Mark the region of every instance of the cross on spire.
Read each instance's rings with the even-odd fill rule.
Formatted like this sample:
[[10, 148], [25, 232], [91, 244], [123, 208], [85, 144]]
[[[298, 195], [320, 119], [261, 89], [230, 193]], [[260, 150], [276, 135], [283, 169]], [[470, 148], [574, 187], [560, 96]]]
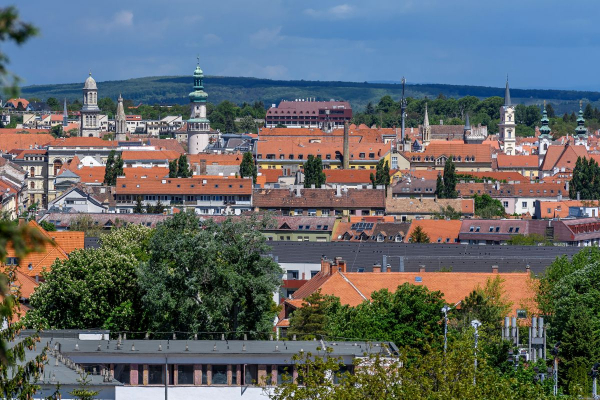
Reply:
[[197, 64], [199, 67], [199, 58], [200, 58], [198, 54], [197, 56]]

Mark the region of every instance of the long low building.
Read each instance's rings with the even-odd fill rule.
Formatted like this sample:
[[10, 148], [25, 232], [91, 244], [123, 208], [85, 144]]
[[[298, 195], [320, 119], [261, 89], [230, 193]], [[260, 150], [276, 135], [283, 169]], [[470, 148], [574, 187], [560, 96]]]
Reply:
[[[330, 356], [341, 358], [352, 374], [354, 359], [369, 354], [393, 357], [397, 354], [397, 348], [392, 342], [341, 342], [278, 340], [231, 340], [224, 336], [215, 340], [194, 340], [194, 335], [178, 340], [130, 340], [112, 337], [107, 333], [53, 331], [43, 333], [42, 342], [46, 342], [50, 349], [49, 360], [42, 378], [37, 383], [42, 387], [34, 398], [41, 399], [53, 393], [60, 382], [62, 399], [71, 399], [69, 392], [78, 386], [79, 371], [87, 371], [91, 379], [89, 390], [97, 390], [101, 393], [95, 398], [109, 400], [145, 400], [164, 399], [181, 400], [195, 398], [261, 400], [265, 398], [265, 390], [281, 383], [287, 377], [296, 380], [298, 375], [292, 357], [302, 351], [326, 355], [325, 348], [331, 348]], [[40, 349], [28, 351], [31, 356]]]

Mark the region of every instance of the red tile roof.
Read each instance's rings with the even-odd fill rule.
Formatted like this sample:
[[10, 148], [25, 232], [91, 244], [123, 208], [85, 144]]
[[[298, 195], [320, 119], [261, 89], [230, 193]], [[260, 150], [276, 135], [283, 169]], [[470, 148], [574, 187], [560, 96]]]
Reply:
[[235, 165], [239, 166], [243, 158], [243, 154], [223, 154], [201, 153], [202, 154], [187, 155], [188, 162], [193, 166], [202, 162], [206, 163], [206, 165]]
[[498, 154], [497, 157], [498, 168], [538, 168], [538, 155], [514, 155]]
[[410, 243], [410, 236], [417, 226], [420, 226], [430, 239], [430, 243], [451, 244], [458, 244], [458, 239], [461, 227], [462, 221], [458, 220], [413, 220], [410, 228], [405, 237], [405, 243]]
[[201, 194], [248, 195], [252, 195], [252, 180], [243, 178], [223, 177], [218, 178], [213, 176], [208, 177], [178, 178], [166, 178], [162, 179], [146, 178], [135, 178], [121, 177], [117, 178], [116, 191], [116, 195], [141, 194], [180, 194], [184, 195]]
[[[7, 152], [14, 149], [29, 149], [35, 147], [41, 147], [46, 145], [54, 139], [50, 134], [44, 133], [21, 133], [5, 132], [7, 129], [0, 129], [0, 151]], [[47, 132], [46, 130], [41, 132]], [[12, 129], [8, 131], [13, 131]]]
[[323, 171], [326, 175], [326, 182], [329, 184], [371, 184], [370, 175], [375, 174], [375, 170], [359, 169], [327, 169]]
[[284, 169], [258, 169], [258, 173], [263, 175], [266, 179], [265, 178], [265, 183], [277, 183], [279, 178], [283, 176]]
[[129, 168], [123, 168], [123, 172], [125, 177], [130, 178], [140, 178], [144, 177], [149, 178], [155, 178], [155, 179], [168, 177], [169, 169], [165, 167], [153, 167], [149, 168], [141, 167], [133, 167]]
[[143, 160], [168, 160], [170, 161], [178, 158], [182, 155], [176, 151], [164, 150], [154, 150], [140, 151], [124, 150], [121, 155], [122, 159], [126, 162], [130, 161]]
[[385, 208], [385, 191], [377, 189], [352, 189], [342, 190], [339, 198], [335, 189], [309, 189], [301, 188], [301, 196], [296, 196], [296, 191], [288, 189], [262, 189], [254, 191], [254, 196], [253, 203], [255, 207], [264, 208], [314, 208], [357, 209], [380, 209]]
[[55, 147], [114, 147], [116, 148], [118, 144], [116, 141], [104, 140], [100, 138], [90, 137], [70, 137], [66, 138], [61, 138], [53, 140], [49, 145]]

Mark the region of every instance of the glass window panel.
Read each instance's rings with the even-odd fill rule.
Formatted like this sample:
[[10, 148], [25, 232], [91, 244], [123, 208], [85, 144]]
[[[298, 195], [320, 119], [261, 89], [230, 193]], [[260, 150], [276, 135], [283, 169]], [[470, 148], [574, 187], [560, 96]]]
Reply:
[[194, 366], [192, 365], [178, 365], [177, 368], [178, 373], [178, 377], [177, 384], [180, 385], [193, 385], [194, 383]]
[[250, 385], [258, 383], [257, 365], [247, 365], [245, 368], [244, 384], [246, 385]]
[[130, 385], [130, 374], [131, 368], [130, 364], [116, 364], [114, 367], [114, 378], [118, 381], [126, 385]]
[[226, 385], [227, 383], [227, 366], [225, 365], [213, 365], [212, 368], [212, 384], [215, 385]]
[[157, 385], [159, 384], [163, 385], [164, 383], [164, 365], [148, 365], [148, 384], [151, 385]]

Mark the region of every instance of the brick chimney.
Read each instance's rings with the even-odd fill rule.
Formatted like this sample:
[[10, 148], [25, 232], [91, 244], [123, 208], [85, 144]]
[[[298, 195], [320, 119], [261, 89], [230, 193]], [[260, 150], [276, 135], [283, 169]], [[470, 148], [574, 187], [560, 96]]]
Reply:
[[329, 275], [331, 272], [331, 261], [327, 259], [327, 258], [323, 256], [321, 260], [321, 273], [324, 275]]
[[381, 265], [377, 263], [373, 265], [373, 273], [380, 273], [381, 271]]
[[347, 266], [345, 261], [340, 257], [336, 257], [337, 270], [343, 273], [346, 273], [346, 270]]
[[492, 273], [497, 274], [498, 272], [498, 267], [499, 269], [498, 265], [492, 265]]
[[350, 159], [349, 142], [349, 122], [346, 120], [344, 123], [343, 145], [343, 169], [349, 169], [350, 167], [349, 163]]
[[419, 272], [422, 273], [426, 272], [426, 270], [425, 265], [419, 265]]

